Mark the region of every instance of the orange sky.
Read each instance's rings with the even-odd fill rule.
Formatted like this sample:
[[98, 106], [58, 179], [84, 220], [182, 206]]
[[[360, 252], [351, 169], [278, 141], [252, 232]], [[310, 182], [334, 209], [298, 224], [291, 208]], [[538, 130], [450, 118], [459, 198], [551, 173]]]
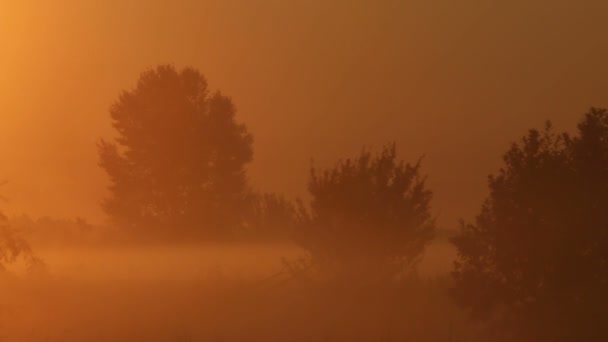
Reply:
[[132, 87], [141, 71], [161, 63], [196, 67], [206, 75], [211, 86], [231, 95], [239, 110], [239, 117], [255, 136], [255, 160], [249, 171], [254, 187], [294, 196], [304, 194], [311, 157], [319, 166], [358, 152], [364, 146], [376, 146], [395, 139], [404, 158], [413, 160], [425, 154], [424, 169], [435, 195], [434, 207], [443, 227], [454, 228], [457, 217], [471, 218], [485, 194], [486, 176], [498, 168], [501, 154], [530, 127], [541, 125], [550, 117], [559, 129], [570, 128], [589, 106], [608, 106], [608, 38], [605, 27], [606, 0], [523, 0], [505, 1], [443, 0], [333, 0], [189, 0], [24, 1], [0, 0], [0, 151], [3, 157], [0, 178], [10, 181], [0, 191], [9, 200], [2, 205], [7, 212], [66, 217], [83, 216], [97, 223], [104, 218], [98, 206], [106, 185], [104, 176], [97, 166], [96, 141], [111, 134], [107, 109], [122, 89]]

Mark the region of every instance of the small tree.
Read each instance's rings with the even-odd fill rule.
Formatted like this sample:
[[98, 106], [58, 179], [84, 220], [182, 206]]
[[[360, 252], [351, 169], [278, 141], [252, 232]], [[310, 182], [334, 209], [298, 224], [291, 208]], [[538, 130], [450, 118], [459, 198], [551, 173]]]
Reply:
[[111, 108], [110, 113], [117, 136], [114, 142], [101, 141], [99, 146], [100, 164], [110, 178], [110, 195], [103, 203], [103, 208], [114, 223], [140, 236], [185, 238], [190, 237], [224, 237], [240, 223], [243, 210], [247, 203], [248, 194], [244, 166], [252, 160], [252, 138], [245, 126], [235, 121], [235, 108], [231, 100], [218, 92], [210, 96], [205, 78], [196, 70], [188, 68], [178, 72], [171, 66], [160, 66], [155, 69], [144, 72], [133, 90], [123, 92], [116, 103]]
[[303, 211], [301, 227], [297, 231], [297, 241], [310, 253], [314, 264], [331, 271], [364, 272], [382, 273], [393, 276], [416, 262], [427, 244], [433, 237], [435, 224], [429, 210], [431, 192], [426, 189], [424, 179], [419, 174], [420, 162], [412, 165], [397, 159], [396, 146], [392, 144], [383, 148], [379, 154], [373, 155], [368, 151], [363, 151], [357, 158], [341, 161], [333, 168], [321, 171], [312, 167], [308, 189], [312, 198], [309, 211]]
[[519, 144], [513, 144], [504, 157], [504, 166], [498, 174], [489, 178], [490, 193], [474, 223], [462, 223], [460, 233], [452, 239], [460, 254], [454, 273], [456, 282], [454, 290], [455, 299], [481, 317], [490, 317], [492, 312], [511, 325], [519, 337], [537, 341], [599, 341], [608, 338], [605, 320], [608, 315], [608, 162], [608, 115], [605, 110], [592, 109], [579, 124], [578, 136], [572, 137], [567, 134], [555, 135], [549, 123], [544, 131], [530, 130]]

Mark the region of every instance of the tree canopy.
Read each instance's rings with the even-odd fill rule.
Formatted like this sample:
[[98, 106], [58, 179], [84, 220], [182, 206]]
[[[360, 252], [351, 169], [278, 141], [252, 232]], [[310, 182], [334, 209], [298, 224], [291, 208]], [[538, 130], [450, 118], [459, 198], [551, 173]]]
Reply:
[[364, 272], [373, 268], [377, 270], [381, 268], [393, 275], [414, 263], [434, 234], [434, 221], [431, 216], [429, 207], [432, 194], [426, 187], [424, 178], [419, 175], [420, 163], [411, 164], [398, 160], [395, 143], [384, 147], [377, 155], [365, 150], [355, 158], [341, 161], [333, 168], [322, 170], [312, 168], [308, 187], [311, 197], [309, 210], [303, 210], [302, 221], [296, 236], [298, 242], [311, 254], [313, 262], [324, 267], [351, 267]]
[[117, 137], [112, 141], [102, 140], [99, 145], [100, 164], [110, 178], [110, 195], [103, 203], [103, 208], [113, 222], [143, 237], [157, 236], [182, 238], [191, 237], [225, 237], [238, 225], [248, 196], [245, 165], [252, 160], [252, 137], [243, 124], [237, 123], [235, 118], [236, 110], [231, 99], [217, 92], [210, 95], [206, 80], [197, 70], [189, 68], [178, 71], [172, 66], [164, 65], [142, 73], [135, 88], [122, 93], [109, 111]]
[[496, 175], [490, 177], [488, 182], [490, 193], [474, 223], [463, 223], [460, 232], [453, 240], [460, 253], [456, 265], [454, 295], [459, 302], [481, 316], [488, 317], [495, 313], [515, 327], [517, 332], [531, 340], [583, 340], [588, 341], [603, 340], [608, 337], [605, 319], [608, 314], [608, 239], [608, 115], [605, 109], [591, 109], [579, 124], [576, 136], [554, 133], [549, 123], [543, 131], [532, 129], [519, 143], [513, 144], [504, 157], [504, 165]]

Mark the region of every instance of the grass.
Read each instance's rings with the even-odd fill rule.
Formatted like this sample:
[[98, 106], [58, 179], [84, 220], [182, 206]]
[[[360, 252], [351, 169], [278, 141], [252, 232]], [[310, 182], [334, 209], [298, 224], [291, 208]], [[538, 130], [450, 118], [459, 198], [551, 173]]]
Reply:
[[468, 320], [468, 316], [454, 305], [446, 293], [450, 280], [444, 275], [423, 275], [398, 284], [364, 285], [363, 278], [329, 282], [318, 280], [302, 281], [286, 276], [268, 277], [280, 268], [280, 256], [295, 252], [287, 248], [253, 246], [219, 247], [206, 250], [185, 249], [145, 250], [92, 250], [66, 251], [62, 258], [55, 251], [47, 251], [50, 274], [22, 275], [4, 274], [0, 286], [0, 341], [423, 341], [482, 341], [483, 330]]

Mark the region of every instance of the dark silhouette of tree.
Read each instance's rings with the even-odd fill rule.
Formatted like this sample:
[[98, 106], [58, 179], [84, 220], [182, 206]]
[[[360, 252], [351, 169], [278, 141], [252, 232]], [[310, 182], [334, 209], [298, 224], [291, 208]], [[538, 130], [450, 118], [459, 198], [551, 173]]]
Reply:
[[99, 145], [100, 165], [107, 173], [111, 182], [110, 188], [111, 195], [103, 203], [103, 208], [113, 222], [144, 237], [184, 238], [193, 237], [216, 238], [225, 237], [240, 224], [242, 210], [247, 204], [248, 194], [244, 166], [252, 160], [252, 138], [245, 126], [235, 121], [235, 108], [231, 99], [217, 92], [210, 96], [205, 78], [196, 70], [187, 68], [178, 72], [171, 66], [160, 66], [142, 74], [133, 90], [123, 92], [111, 108], [110, 113], [117, 136], [113, 143], [102, 140]]
[[475, 223], [462, 223], [460, 233], [452, 239], [459, 252], [454, 274], [456, 282], [454, 289], [455, 299], [481, 317], [496, 316], [511, 327], [519, 337], [537, 341], [604, 341], [608, 339], [608, 327], [605, 323], [608, 311], [608, 113], [602, 109], [591, 109], [578, 126], [578, 135], [554, 134], [549, 123], [544, 131], [530, 130], [519, 144], [514, 144], [504, 156], [504, 165], [497, 175], [489, 177], [489, 196], [483, 205]]
[[4, 214], [0, 213], [0, 271], [4, 271], [7, 265], [14, 263], [21, 258], [24, 261], [29, 271], [39, 272], [44, 271], [45, 266], [41, 259], [40, 259], [34, 255], [28, 242], [24, 239], [9, 225], [7, 217]]
[[320, 171], [312, 167], [308, 188], [312, 198], [308, 210], [302, 210], [301, 222], [295, 237], [301, 246], [310, 252], [313, 264], [332, 272], [388, 276], [393, 276], [415, 264], [427, 244], [433, 239], [435, 223], [428, 209], [432, 194], [425, 186], [425, 179], [419, 175], [420, 162], [412, 165], [397, 159], [396, 146], [392, 144], [384, 147], [378, 155], [364, 150], [357, 158], [341, 161], [333, 168]]

